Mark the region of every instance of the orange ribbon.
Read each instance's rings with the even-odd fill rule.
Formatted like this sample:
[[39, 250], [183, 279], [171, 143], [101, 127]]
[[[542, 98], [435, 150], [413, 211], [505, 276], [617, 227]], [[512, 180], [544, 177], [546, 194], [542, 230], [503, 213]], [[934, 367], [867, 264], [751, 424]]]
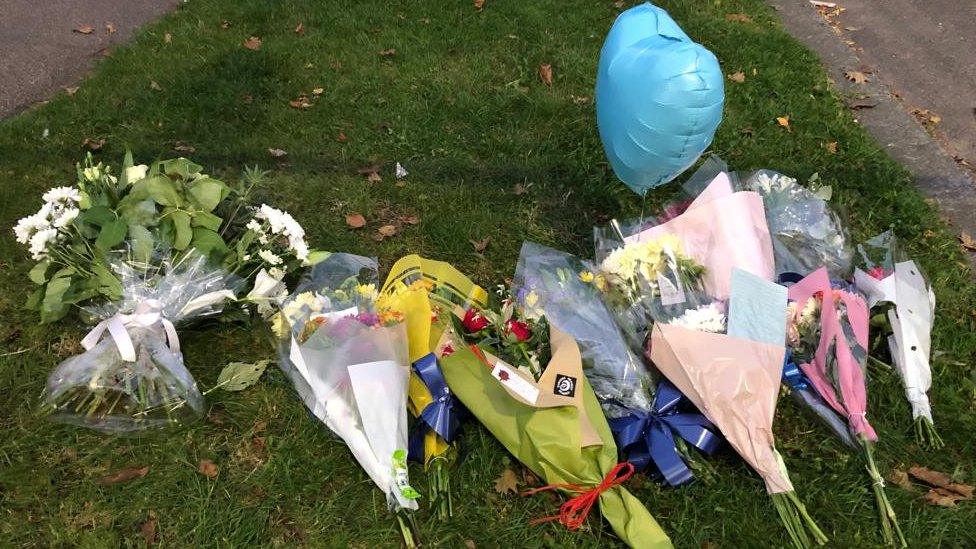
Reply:
[[523, 492], [521, 496], [528, 496], [544, 491], [562, 489], [580, 494], [563, 503], [560, 507], [559, 514], [535, 519], [531, 522], [534, 525], [556, 520], [571, 530], [577, 530], [584, 522], [592, 507], [598, 500], [601, 493], [609, 489], [622, 484], [636, 472], [634, 466], [627, 461], [616, 465], [596, 487], [589, 490], [574, 484], [551, 484]]

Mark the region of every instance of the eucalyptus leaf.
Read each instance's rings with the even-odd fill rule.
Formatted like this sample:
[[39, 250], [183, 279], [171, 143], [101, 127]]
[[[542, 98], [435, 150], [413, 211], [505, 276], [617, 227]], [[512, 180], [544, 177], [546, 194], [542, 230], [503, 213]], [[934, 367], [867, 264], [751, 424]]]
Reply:
[[258, 381], [265, 370], [270, 363], [270, 360], [261, 360], [253, 363], [233, 362], [226, 365], [220, 373], [217, 384], [220, 387], [224, 390], [233, 392], [240, 391], [252, 386]]
[[175, 183], [166, 176], [156, 176], [146, 180], [146, 187], [150, 196], [152, 197], [154, 201], [165, 206], [181, 207], [182, 203]]
[[189, 187], [189, 193], [199, 207], [206, 212], [210, 212], [214, 210], [220, 202], [226, 197], [229, 192], [229, 188], [221, 181], [207, 177], [204, 177], [193, 182]]
[[188, 247], [192, 239], [191, 218], [187, 212], [181, 210], [179, 211], [174, 211], [169, 215], [175, 230], [173, 242], [173, 247], [178, 250], [183, 250]]
[[123, 242], [127, 233], [128, 225], [124, 219], [116, 219], [104, 225], [103, 225], [99, 234], [95, 241], [95, 245], [102, 250], [109, 250]]

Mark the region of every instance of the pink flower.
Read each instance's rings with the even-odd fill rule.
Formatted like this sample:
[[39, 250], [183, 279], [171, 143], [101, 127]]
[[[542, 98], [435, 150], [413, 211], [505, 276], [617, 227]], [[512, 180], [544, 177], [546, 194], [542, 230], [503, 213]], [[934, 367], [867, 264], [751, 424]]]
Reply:
[[876, 266], [868, 271], [868, 274], [872, 277], [878, 280], [882, 280], [887, 276], [884, 269], [880, 266]]

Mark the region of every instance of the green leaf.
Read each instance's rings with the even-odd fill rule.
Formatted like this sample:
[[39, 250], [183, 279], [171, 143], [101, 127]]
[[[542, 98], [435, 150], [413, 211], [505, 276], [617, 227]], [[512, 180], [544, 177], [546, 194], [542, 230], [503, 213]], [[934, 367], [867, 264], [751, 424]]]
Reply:
[[47, 280], [46, 273], [50, 265], [50, 260], [45, 259], [38, 263], [29, 271], [28, 276], [31, 281], [39, 285], [43, 285]]
[[45, 288], [42, 287], [37, 289], [29, 296], [24, 305], [26, 309], [31, 310], [38, 310], [41, 302], [45, 294]]
[[191, 246], [204, 255], [209, 255], [214, 252], [227, 253], [229, 249], [221, 236], [216, 232], [206, 228], [201, 227], [197, 227], [192, 229], [192, 235]]
[[127, 222], [123, 219], [115, 219], [115, 220], [102, 226], [94, 245], [103, 250], [109, 250], [123, 242], [127, 233]]
[[70, 287], [72, 280], [71, 276], [76, 272], [73, 268], [63, 268], [56, 273], [48, 283], [45, 289], [44, 296], [40, 304], [41, 323], [48, 323], [58, 320], [66, 315], [69, 309], [69, 304], [64, 301], [64, 296]]
[[147, 262], [151, 256], [155, 245], [152, 233], [145, 227], [141, 225], [128, 225], [128, 232], [132, 253], [136, 261]]
[[193, 182], [189, 189], [189, 193], [199, 207], [203, 210], [207, 212], [213, 211], [221, 201], [226, 197], [229, 192], [229, 188], [221, 181], [207, 177], [204, 177]]
[[203, 227], [214, 231], [218, 231], [223, 221], [221, 217], [205, 211], [197, 211], [193, 213], [192, 220], [192, 225], [195, 227]]
[[333, 252], [318, 250], [313, 250], [309, 252], [308, 261], [307, 259], [309, 265], [314, 265], [328, 258]]
[[117, 216], [113, 210], [107, 206], [101, 205], [95, 205], [88, 209], [81, 212], [79, 219], [84, 222], [100, 227], [115, 220]]
[[124, 219], [128, 225], [133, 225], [154, 226], [158, 221], [158, 216], [156, 203], [150, 197], [140, 201], [122, 201], [117, 211], [120, 218]]
[[160, 162], [161, 171], [167, 175], [177, 175], [184, 179], [188, 179], [190, 175], [200, 173], [203, 167], [185, 158], [178, 158]]
[[118, 277], [109, 269], [103, 265], [99, 264], [94, 264], [93, 269], [96, 275], [95, 281], [96, 287], [91, 290], [92, 296], [99, 293], [113, 299], [117, 299], [121, 297], [123, 289], [122, 284]]
[[170, 215], [175, 231], [173, 246], [178, 250], [183, 250], [187, 248], [192, 239], [191, 219], [189, 214], [184, 211], [173, 211]]
[[218, 380], [217, 385], [226, 391], [241, 391], [253, 385], [258, 381], [271, 360], [262, 360], [254, 363], [234, 362], [227, 364], [220, 373]]
[[132, 167], [134, 164], [133, 156], [130, 149], [126, 148], [126, 153], [125, 153], [121, 169], [119, 176], [119, 186], [124, 189], [127, 186], [132, 183], [128, 179], [126, 172], [127, 168]]
[[167, 206], [180, 207], [182, 203], [175, 183], [165, 176], [156, 176], [149, 179], [146, 183], [146, 187], [150, 196], [152, 197], [154, 201], [162, 205]]

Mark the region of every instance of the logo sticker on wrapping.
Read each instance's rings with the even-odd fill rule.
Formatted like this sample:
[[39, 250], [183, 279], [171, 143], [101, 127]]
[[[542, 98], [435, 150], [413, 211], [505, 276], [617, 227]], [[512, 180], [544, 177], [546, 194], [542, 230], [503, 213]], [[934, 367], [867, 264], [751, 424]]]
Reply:
[[575, 395], [577, 380], [573, 377], [560, 374], [557, 374], [555, 379], [554, 390], [554, 394], [559, 396], [572, 397]]

